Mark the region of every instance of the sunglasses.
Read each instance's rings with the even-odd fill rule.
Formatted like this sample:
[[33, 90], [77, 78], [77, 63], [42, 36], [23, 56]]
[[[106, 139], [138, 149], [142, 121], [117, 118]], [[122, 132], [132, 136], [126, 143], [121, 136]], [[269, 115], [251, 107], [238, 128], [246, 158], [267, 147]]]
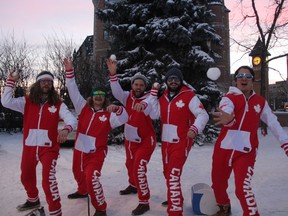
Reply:
[[105, 97], [106, 93], [102, 91], [96, 91], [92, 92], [92, 95], [95, 96], [97, 95]]
[[167, 79], [168, 82], [172, 82], [174, 80], [176, 82], [180, 82], [180, 78], [176, 76], [169, 76]]
[[46, 84], [46, 83], [50, 85], [54, 84], [53, 83], [53, 81], [51, 80], [44, 79], [40, 79], [40, 83], [42, 84]]
[[238, 73], [235, 78], [238, 79], [243, 79], [244, 77], [248, 80], [252, 80], [253, 79], [253, 75], [248, 73]]

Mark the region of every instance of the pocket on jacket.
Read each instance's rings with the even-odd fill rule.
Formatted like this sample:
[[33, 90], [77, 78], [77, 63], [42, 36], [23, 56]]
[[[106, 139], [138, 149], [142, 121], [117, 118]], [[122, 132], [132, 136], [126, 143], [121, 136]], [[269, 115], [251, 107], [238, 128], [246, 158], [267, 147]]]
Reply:
[[237, 130], [228, 130], [226, 135], [224, 139], [222, 140], [221, 144], [221, 148], [226, 149], [230, 149], [235, 150], [246, 153], [250, 152], [252, 148], [251, 146], [250, 139], [250, 132]]
[[25, 145], [28, 146], [34, 146], [51, 147], [52, 145], [52, 141], [49, 139], [48, 134], [48, 130], [38, 129], [29, 129], [29, 133], [28, 136], [25, 141]]

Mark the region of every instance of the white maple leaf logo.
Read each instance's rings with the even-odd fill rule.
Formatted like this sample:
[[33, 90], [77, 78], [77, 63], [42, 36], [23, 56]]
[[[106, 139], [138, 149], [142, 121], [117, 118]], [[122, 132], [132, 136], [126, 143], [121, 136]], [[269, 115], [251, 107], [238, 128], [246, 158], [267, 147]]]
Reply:
[[260, 113], [261, 109], [260, 105], [258, 104], [254, 106], [254, 109], [256, 113]]
[[99, 117], [99, 120], [103, 122], [107, 120], [107, 117], [104, 115], [103, 115]]
[[185, 106], [185, 102], [184, 104], [182, 100], [180, 100], [176, 102], [176, 106], [179, 108], [181, 108]]
[[54, 113], [58, 110], [57, 109], [54, 105], [48, 108], [49, 112]]

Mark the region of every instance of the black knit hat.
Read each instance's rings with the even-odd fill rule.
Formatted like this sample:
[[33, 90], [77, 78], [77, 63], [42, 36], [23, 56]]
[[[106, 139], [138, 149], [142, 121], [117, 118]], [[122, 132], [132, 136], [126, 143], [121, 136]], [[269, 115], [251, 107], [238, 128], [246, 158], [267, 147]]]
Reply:
[[48, 71], [43, 71], [39, 73], [36, 78], [36, 81], [38, 81], [42, 79], [48, 79], [53, 81], [54, 79], [54, 77], [52, 73]]
[[169, 69], [165, 75], [165, 83], [166, 83], [168, 78], [171, 76], [175, 76], [179, 78], [182, 84], [183, 80], [183, 76], [182, 73], [178, 68], [174, 67], [170, 69]]

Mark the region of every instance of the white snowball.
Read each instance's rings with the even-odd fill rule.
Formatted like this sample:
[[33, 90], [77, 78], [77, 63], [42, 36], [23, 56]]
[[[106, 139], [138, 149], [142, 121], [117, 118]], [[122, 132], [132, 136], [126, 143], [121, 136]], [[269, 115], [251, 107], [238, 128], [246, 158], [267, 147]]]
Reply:
[[156, 81], [153, 85], [153, 88], [159, 88], [160, 86], [161, 85], [157, 82]]
[[16, 71], [11, 74], [13, 77], [19, 76], [18, 75], [18, 71], [17, 73]]
[[112, 54], [110, 57], [110, 58], [112, 61], [116, 61], [116, 55]]
[[221, 73], [222, 72], [218, 69], [220, 68], [214, 67], [210, 68], [209, 68], [207, 72], [207, 77], [212, 80], [214, 81], [218, 79], [220, 77]]

